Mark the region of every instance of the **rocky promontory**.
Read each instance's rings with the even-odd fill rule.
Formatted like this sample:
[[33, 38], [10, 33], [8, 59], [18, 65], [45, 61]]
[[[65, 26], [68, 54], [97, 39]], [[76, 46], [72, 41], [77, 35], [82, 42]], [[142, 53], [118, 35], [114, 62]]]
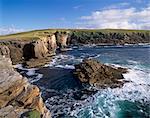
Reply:
[[91, 85], [92, 86], [100, 88], [112, 87], [111, 88], [117, 87], [121, 87], [124, 83], [123, 78], [124, 80], [124, 78], [122, 74], [127, 72], [127, 69], [119, 67], [120, 68], [114, 68], [110, 66], [105, 65], [95, 60], [91, 59], [85, 59], [83, 62], [77, 65], [75, 65], [75, 70], [74, 74], [76, 78], [80, 80], [82, 83], [86, 83]]
[[46, 107], [41, 97], [40, 91], [38, 87], [29, 83], [27, 79], [14, 70], [10, 58], [7, 57], [8, 52], [6, 47], [3, 47], [3, 52], [4, 54], [4, 51], [6, 56], [0, 54], [0, 118], [16, 118], [31, 117], [36, 116], [36, 118], [51, 118], [50, 113]]

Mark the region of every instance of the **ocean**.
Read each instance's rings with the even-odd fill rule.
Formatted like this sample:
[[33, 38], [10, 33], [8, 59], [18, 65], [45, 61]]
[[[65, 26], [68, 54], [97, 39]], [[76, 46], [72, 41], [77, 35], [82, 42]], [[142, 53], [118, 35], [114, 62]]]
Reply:
[[[150, 118], [150, 45], [137, 45], [115, 46], [99, 46], [91, 45], [93, 46], [86, 45], [88, 46], [75, 46], [70, 50], [66, 52], [60, 53], [53, 57], [52, 61], [48, 64], [43, 67], [39, 68], [33, 68], [29, 69], [23, 68], [20, 64], [15, 66], [20, 73], [28, 78], [30, 82], [36, 85], [41, 89], [42, 93], [41, 93], [48, 109], [49, 109], [51, 113], [53, 118], [115, 118]], [[115, 88], [97, 89], [86, 85], [82, 85], [78, 80], [74, 79], [72, 72], [74, 71], [74, 65], [80, 63], [85, 58], [92, 58], [97, 60], [108, 65], [116, 67], [123, 67], [128, 68], [128, 73], [123, 75], [125, 79], [130, 82], [125, 83], [123, 87], [119, 88]]]

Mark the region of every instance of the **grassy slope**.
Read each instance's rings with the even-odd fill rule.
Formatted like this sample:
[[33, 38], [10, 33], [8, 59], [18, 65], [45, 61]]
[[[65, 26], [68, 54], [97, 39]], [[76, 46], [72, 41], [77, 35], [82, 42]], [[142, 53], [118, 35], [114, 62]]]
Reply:
[[53, 32], [60, 31], [79, 31], [94, 32], [105, 32], [105, 33], [109, 32], [113, 32], [128, 33], [137, 32], [146, 33], [144, 32], [150, 33], [150, 30], [131, 30], [115, 29], [43, 29], [41, 30], [35, 30], [26, 32], [16, 33], [17, 34], [4, 35], [0, 36], [0, 40], [5, 39], [31, 39], [38, 36], [38, 35], [43, 33], [44, 32], [55, 33]]

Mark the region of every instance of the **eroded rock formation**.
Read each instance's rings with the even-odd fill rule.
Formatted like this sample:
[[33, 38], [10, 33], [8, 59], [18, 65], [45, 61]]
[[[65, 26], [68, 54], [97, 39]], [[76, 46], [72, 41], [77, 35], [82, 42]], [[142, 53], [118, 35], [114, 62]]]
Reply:
[[127, 70], [122, 68], [117, 68], [119, 69], [113, 68], [111, 67], [98, 62], [98, 61], [90, 59], [85, 59], [87, 60], [84, 60], [81, 64], [75, 65], [75, 69], [76, 68], [74, 73], [75, 75], [81, 82], [90, 84], [91, 85], [99, 88], [112, 87], [112, 88], [115, 87], [119, 87], [123, 85], [124, 81], [121, 79], [125, 79], [124, 78], [122, 74], [126, 72], [127, 72]]
[[1, 53], [7, 53], [7, 50], [6, 52], [2, 51], [5, 49], [2, 49], [7, 47], [10, 51], [9, 56], [11, 57], [13, 64], [21, 63], [25, 63], [28, 67], [34, 67], [38, 65], [44, 65], [46, 61], [50, 60], [50, 57], [54, 55], [55, 55], [56, 47], [57, 49], [56, 39], [54, 34], [52, 34], [50, 35], [41, 36], [38, 38], [34, 38], [34, 40], [19, 40], [15, 39], [9, 40], [4, 40], [0, 42], [0, 45], [4, 48], [0, 48]]
[[67, 46], [67, 42], [68, 34], [67, 32], [56, 32], [55, 35], [56, 35], [57, 43], [60, 48], [65, 48]]
[[[10, 58], [5, 58], [6, 53], [2, 56], [0, 53], [0, 118], [18, 118], [23, 114], [25, 114], [30, 111], [35, 110], [40, 114], [40, 117], [45, 118], [50, 118], [50, 113], [45, 106], [41, 97], [40, 92], [38, 87], [34, 85], [32, 85], [28, 82], [27, 78], [23, 77], [17, 72], [13, 69], [12, 64]], [[5, 50], [4, 52], [8, 50], [4, 46]]]

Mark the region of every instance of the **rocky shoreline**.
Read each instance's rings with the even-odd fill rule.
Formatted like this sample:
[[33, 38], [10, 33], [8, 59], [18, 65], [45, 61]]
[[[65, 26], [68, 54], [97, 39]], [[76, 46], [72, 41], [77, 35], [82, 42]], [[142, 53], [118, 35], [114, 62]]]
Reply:
[[150, 43], [150, 32], [148, 31], [115, 31], [111, 30], [105, 31], [91, 30], [59, 30], [47, 32], [44, 31], [42, 32], [37, 32], [31, 37], [23, 37], [17, 38], [16, 34], [16, 38], [0, 39], [0, 49], [0, 53], [3, 53], [3, 49], [1, 47], [3, 46], [7, 46], [9, 51], [10, 51], [10, 56], [13, 64], [16, 64], [21, 63], [25, 66], [29, 68], [35, 67], [39, 67], [46, 64], [46, 63], [50, 61], [53, 56], [58, 53], [69, 50], [68, 46], [69, 47], [73, 46], [86, 45], [103, 45], [101, 46], [107, 45], [111, 45], [109, 46], [116, 45], [122, 45], [139, 44], [141, 43], [146, 44]]

